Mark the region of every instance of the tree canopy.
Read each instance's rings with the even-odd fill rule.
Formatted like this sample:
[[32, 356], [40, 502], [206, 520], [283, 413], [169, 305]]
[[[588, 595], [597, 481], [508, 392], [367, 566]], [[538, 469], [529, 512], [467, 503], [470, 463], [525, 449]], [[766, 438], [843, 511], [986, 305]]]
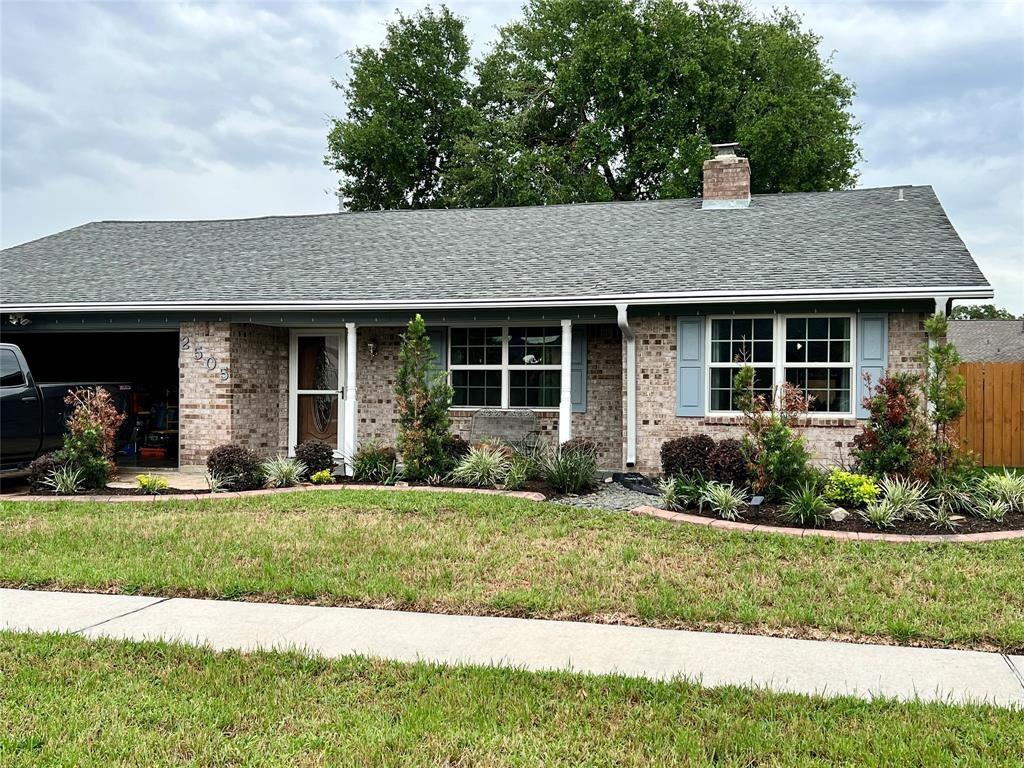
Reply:
[[333, 121], [326, 162], [342, 173], [340, 192], [348, 209], [493, 206], [697, 196], [700, 190], [700, 172], [712, 143], [738, 141], [752, 164], [752, 192], [831, 190], [853, 186], [859, 151], [855, 139], [858, 127], [849, 111], [854, 87], [817, 53], [818, 39], [788, 10], [761, 17], [740, 4], [702, 2], [690, 7], [667, 0], [528, 0], [521, 18], [500, 29], [495, 43], [472, 65], [464, 22], [442, 6], [391, 22], [382, 47], [352, 52], [352, 74], [344, 90], [349, 100], [346, 119]]
[[982, 319], [1009, 320], [1019, 319], [1013, 313], [1004, 308], [998, 307], [993, 304], [981, 304], [979, 305], [960, 305], [953, 307], [950, 316], [951, 319], [960, 320], [978, 320]]

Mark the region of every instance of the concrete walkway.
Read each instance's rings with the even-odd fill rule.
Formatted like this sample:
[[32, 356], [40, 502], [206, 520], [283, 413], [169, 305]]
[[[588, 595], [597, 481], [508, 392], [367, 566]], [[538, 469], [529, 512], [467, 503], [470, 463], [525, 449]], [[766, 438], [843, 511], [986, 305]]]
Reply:
[[292, 648], [329, 657], [359, 654], [406, 662], [421, 660], [451, 664], [502, 665], [534, 670], [567, 669], [587, 673], [612, 673], [656, 679], [687, 677], [709, 686], [750, 685], [786, 692], [958, 702], [985, 701], [1003, 706], [1024, 707], [1024, 657], [960, 650], [912, 648], [629, 627], [583, 623], [274, 604], [0, 589], [0, 630], [73, 632], [89, 638], [160, 639], [239, 650]]

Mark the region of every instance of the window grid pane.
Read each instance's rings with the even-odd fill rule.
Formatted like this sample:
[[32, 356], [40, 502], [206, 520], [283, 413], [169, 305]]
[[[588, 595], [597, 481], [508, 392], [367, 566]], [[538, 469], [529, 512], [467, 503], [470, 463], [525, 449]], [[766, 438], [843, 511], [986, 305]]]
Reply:
[[557, 326], [539, 327], [509, 328], [509, 365], [561, 365], [561, 328]]
[[786, 318], [785, 359], [787, 363], [803, 363], [824, 365], [851, 362], [851, 322], [849, 317], [813, 317], [809, 318]]
[[[741, 366], [729, 366], [710, 368], [710, 411], [735, 411], [740, 410], [737, 396], [738, 392], [733, 385], [733, 381]], [[774, 393], [774, 368], [766, 367], [754, 367], [754, 393], [770, 400]]]
[[786, 367], [786, 381], [794, 386], [806, 396], [812, 398], [808, 409], [813, 412], [849, 412], [851, 408], [851, 387], [852, 373], [850, 368]]
[[549, 408], [559, 407], [560, 397], [561, 372], [556, 370], [514, 370], [509, 373], [510, 383], [510, 407]]

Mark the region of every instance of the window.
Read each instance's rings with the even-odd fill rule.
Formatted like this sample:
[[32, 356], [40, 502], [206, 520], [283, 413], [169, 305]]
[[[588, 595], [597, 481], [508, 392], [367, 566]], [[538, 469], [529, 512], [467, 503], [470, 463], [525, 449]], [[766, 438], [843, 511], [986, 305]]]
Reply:
[[559, 408], [561, 393], [562, 335], [560, 326], [452, 328], [450, 332], [449, 365], [455, 407], [494, 407]]
[[810, 411], [850, 413], [851, 409], [853, 371], [852, 354], [851, 317], [819, 317], [791, 318], [785, 320], [785, 380], [811, 398]]
[[12, 350], [0, 350], [0, 386], [4, 387], [23, 386], [25, 383], [25, 377], [20, 367], [16, 356]]
[[774, 386], [774, 321], [772, 317], [711, 319], [711, 347], [709, 381], [710, 385], [710, 411], [734, 411], [739, 409], [733, 384], [734, 377], [743, 365], [752, 364], [755, 373], [754, 382], [755, 392], [771, 399]]
[[747, 364], [753, 366], [755, 392], [769, 398], [774, 397], [776, 385], [785, 380], [811, 399], [809, 408], [813, 412], [852, 413], [854, 366], [852, 320], [850, 316], [789, 317], [788, 316], [710, 318], [708, 345], [708, 412], [733, 412], [739, 409], [732, 381], [740, 367]]

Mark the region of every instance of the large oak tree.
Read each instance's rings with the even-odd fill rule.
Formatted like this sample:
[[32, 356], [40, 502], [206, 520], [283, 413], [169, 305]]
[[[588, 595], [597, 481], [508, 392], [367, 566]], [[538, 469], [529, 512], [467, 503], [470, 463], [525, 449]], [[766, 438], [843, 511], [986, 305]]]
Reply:
[[696, 196], [700, 188], [700, 169], [714, 142], [738, 141], [751, 162], [753, 192], [829, 190], [853, 186], [859, 152], [855, 139], [858, 128], [850, 112], [854, 87], [818, 54], [819, 39], [786, 10], [762, 18], [739, 4], [701, 2], [691, 8], [668, 0], [529, 0], [520, 19], [500, 29], [497, 41], [471, 70], [463, 22], [447, 10], [425, 11], [390, 24], [384, 46], [354, 52], [347, 119], [336, 121], [330, 135], [327, 162], [343, 173], [341, 192], [350, 210], [403, 207], [513, 205]]

